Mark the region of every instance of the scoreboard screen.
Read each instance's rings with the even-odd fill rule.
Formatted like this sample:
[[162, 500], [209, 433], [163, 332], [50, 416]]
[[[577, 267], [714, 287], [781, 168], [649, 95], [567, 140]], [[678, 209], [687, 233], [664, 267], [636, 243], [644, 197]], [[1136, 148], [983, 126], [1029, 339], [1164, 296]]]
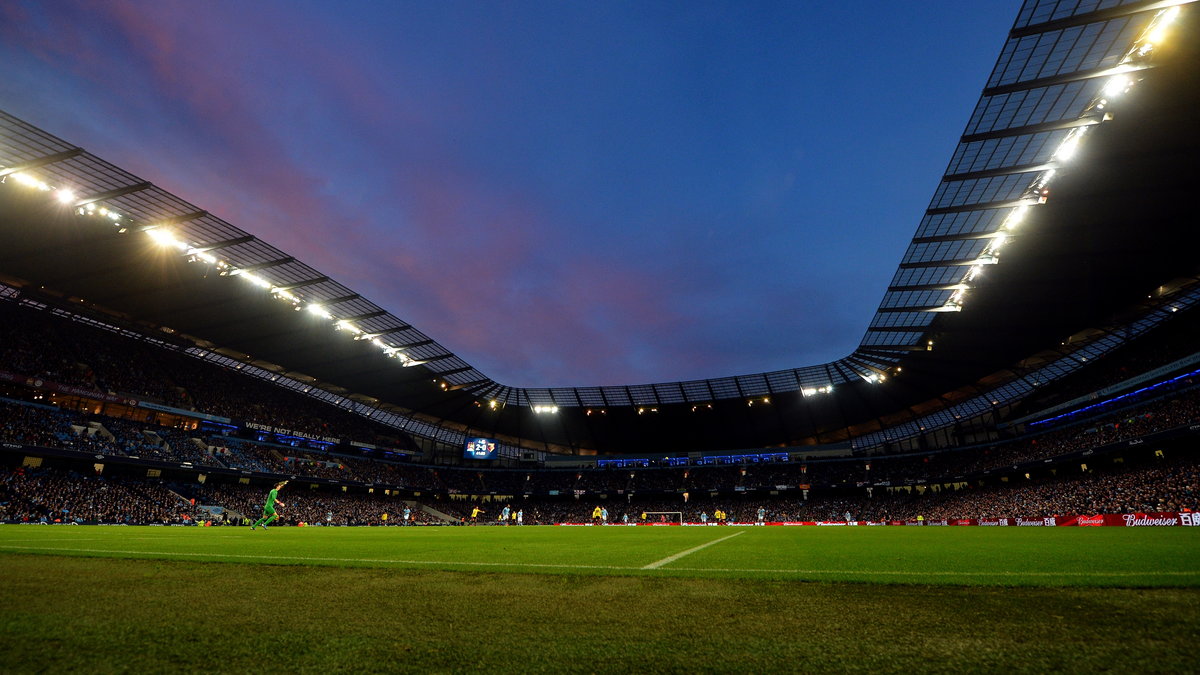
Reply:
[[496, 440], [485, 438], [467, 438], [464, 447], [464, 458], [470, 459], [487, 460], [496, 459], [498, 445]]

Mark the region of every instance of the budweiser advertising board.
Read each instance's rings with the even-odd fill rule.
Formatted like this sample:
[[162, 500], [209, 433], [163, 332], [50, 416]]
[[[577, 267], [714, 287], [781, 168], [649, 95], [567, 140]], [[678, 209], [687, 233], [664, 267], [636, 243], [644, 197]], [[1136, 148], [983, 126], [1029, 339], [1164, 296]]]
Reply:
[[[687, 522], [684, 526], [728, 527], [733, 526], [874, 526], [882, 525], [899, 526], [966, 526], [1037, 527], [1093, 526], [1131, 527], [1200, 526], [1200, 512], [1163, 512], [1155, 513], [1076, 515], [1027, 518], [1023, 517], [1007, 518], [917, 520], [905, 521], [776, 521], [760, 523], [750, 522], [730, 523], [722, 526], [713, 523]], [[638, 526], [678, 526], [680, 523], [637, 523]], [[573, 523], [559, 523], [559, 525], [578, 525]]]

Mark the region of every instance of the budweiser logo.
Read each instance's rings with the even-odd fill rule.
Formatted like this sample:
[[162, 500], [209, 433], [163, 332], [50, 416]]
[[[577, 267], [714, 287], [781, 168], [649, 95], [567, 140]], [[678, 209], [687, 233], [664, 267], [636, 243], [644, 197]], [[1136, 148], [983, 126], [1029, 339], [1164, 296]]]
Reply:
[[1104, 526], [1104, 517], [1100, 514], [1095, 516], [1079, 516], [1077, 522], [1078, 526]]
[[1033, 520], [1028, 520], [1021, 518], [1017, 518], [1017, 526], [1045, 526], [1045, 522], [1041, 519]]
[[1138, 516], [1141, 514], [1123, 514], [1123, 518], [1125, 526], [1173, 526], [1177, 524], [1178, 518], [1174, 517], [1160, 517]]

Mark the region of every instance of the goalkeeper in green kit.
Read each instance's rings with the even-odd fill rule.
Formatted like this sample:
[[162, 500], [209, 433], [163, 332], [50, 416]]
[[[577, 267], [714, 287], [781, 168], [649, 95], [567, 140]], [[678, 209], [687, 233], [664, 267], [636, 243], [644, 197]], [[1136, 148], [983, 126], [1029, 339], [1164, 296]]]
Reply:
[[271, 490], [266, 499], [263, 508], [263, 516], [251, 526], [251, 530], [261, 526], [262, 529], [267, 529], [267, 524], [278, 519], [278, 515], [275, 511], [275, 506], [277, 503], [280, 507], [287, 506], [276, 498], [280, 489], [286, 485], [288, 481], [281, 481]]

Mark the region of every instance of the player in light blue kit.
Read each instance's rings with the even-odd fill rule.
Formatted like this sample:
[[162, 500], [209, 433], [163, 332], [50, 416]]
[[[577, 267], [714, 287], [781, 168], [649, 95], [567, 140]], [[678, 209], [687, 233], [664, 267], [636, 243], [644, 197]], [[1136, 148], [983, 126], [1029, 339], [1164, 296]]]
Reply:
[[509, 525], [511, 510], [509, 506], [506, 504], [501, 513], [501, 520], [505, 526]]

